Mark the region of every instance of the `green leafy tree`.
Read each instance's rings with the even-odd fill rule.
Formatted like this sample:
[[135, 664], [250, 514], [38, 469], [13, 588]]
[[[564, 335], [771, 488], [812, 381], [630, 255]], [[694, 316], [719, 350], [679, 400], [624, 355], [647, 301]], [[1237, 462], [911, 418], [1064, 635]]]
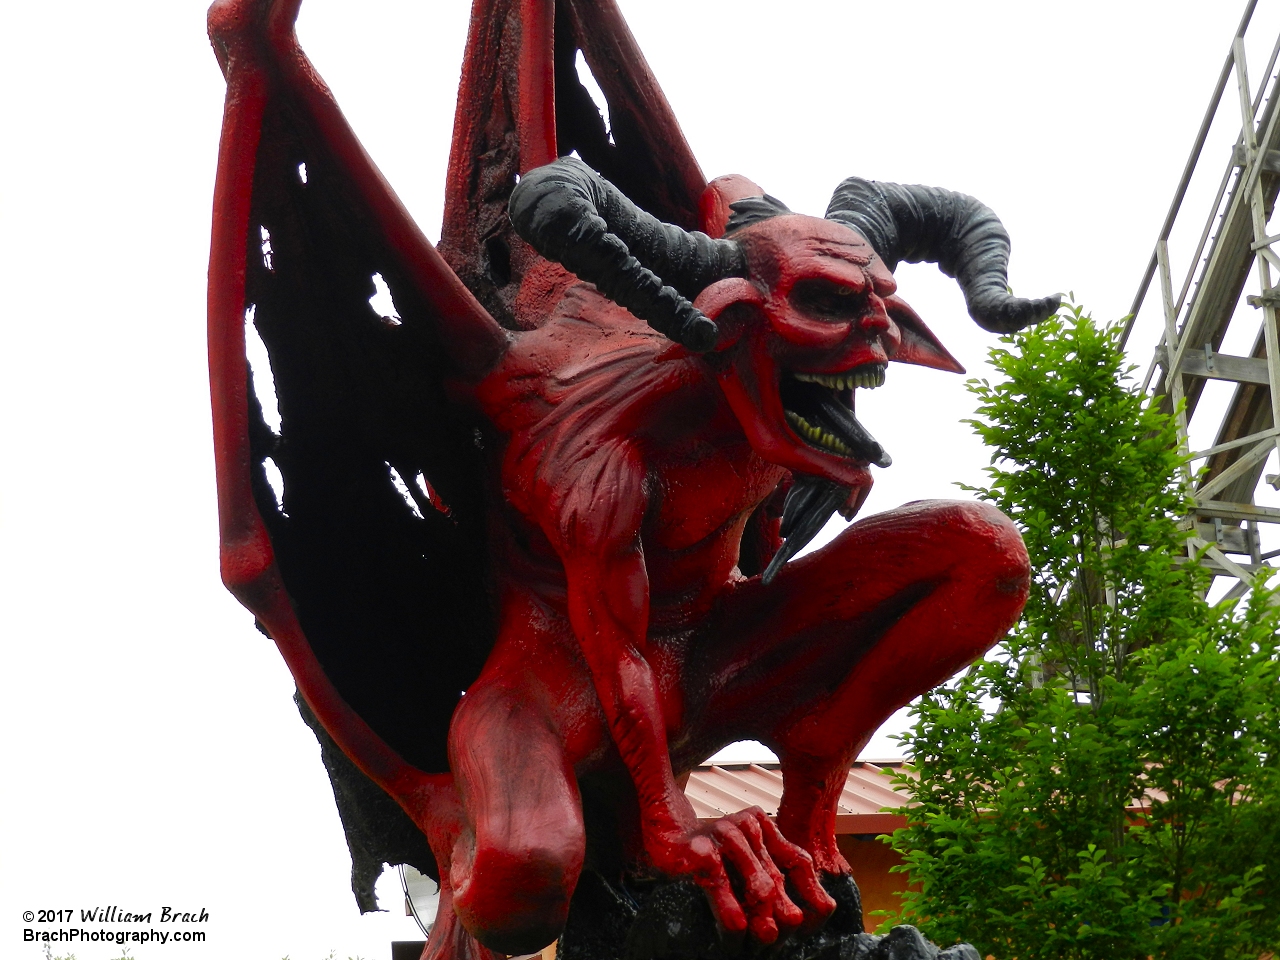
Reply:
[[914, 922], [939, 943], [966, 940], [1000, 960], [1043, 958], [1255, 958], [1280, 944], [1280, 629], [1274, 593], [1260, 585], [1245, 612], [1203, 601], [1204, 573], [1185, 558], [1186, 474], [1173, 423], [1130, 382], [1116, 327], [1100, 328], [1077, 307], [1004, 341], [991, 355], [999, 380], [970, 382], [980, 404], [974, 427], [994, 452], [989, 486], [975, 491], [1007, 512], [1022, 529], [1035, 573], [1024, 618], [1001, 647], [957, 681], [922, 698], [906, 741], [914, 764], [899, 780], [912, 797], [911, 824], [891, 837], [914, 883], [895, 922]]

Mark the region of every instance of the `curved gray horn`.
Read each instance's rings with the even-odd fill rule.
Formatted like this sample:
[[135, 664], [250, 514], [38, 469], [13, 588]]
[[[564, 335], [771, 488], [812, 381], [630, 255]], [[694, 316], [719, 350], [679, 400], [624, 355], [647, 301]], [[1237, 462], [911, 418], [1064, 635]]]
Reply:
[[665, 223], [638, 208], [623, 193], [576, 158], [565, 157], [524, 174], [510, 197], [508, 214], [517, 233], [544, 256], [559, 263], [660, 332], [692, 350], [702, 352], [714, 348], [718, 334], [715, 324], [689, 302], [705, 287], [724, 277], [746, 275], [745, 259], [739, 245]]
[[1007, 269], [1010, 250], [1009, 236], [995, 213], [973, 197], [940, 188], [870, 181], [855, 177], [842, 181], [832, 197], [825, 217], [847, 224], [863, 235], [892, 271], [900, 261], [937, 263], [943, 273], [959, 280], [971, 317], [986, 330], [1002, 333], [1011, 332], [1051, 316], [1060, 307], [1060, 295], [1036, 299], [1015, 298], [1007, 292]]

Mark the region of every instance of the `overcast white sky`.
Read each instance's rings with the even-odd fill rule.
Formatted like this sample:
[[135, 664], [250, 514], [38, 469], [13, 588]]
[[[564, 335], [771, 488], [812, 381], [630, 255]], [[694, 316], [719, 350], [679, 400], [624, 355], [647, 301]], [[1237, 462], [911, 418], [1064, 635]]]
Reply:
[[[205, 38], [203, 0], [8, 4], [0, 111], [0, 634], [4, 647], [0, 697], [4, 784], [0, 797], [0, 955], [28, 960], [43, 952], [21, 942], [21, 911], [114, 904], [130, 909], [208, 908], [208, 945], [134, 948], [138, 959], [389, 957], [388, 940], [415, 936], [394, 895], [383, 899], [392, 913], [360, 919], [347, 887], [348, 857], [315, 743], [291, 704], [292, 683], [278, 655], [219, 582], [204, 334], [205, 269], [223, 83]], [[1103, 319], [1126, 312], [1244, 3], [1118, 0], [941, 2], [622, 0], [622, 5], [708, 176], [734, 172], [750, 176], [795, 209], [820, 215], [836, 182], [849, 175], [947, 186], [979, 196], [1003, 217], [1015, 241], [1011, 283], [1028, 296], [1069, 289]], [[445, 159], [467, 16], [466, 2], [305, 0], [299, 35], [372, 154], [432, 238], [438, 234]], [[960, 421], [973, 409], [960, 377], [894, 366], [887, 385], [859, 410], [896, 461], [880, 478], [867, 512], [924, 496], [956, 496], [955, 481], [977, 482], [987, 456]], [[901, 292], [974, 375], [991, 340], [968, 321], [956, 286], [928, 267], [902, 268]], [[1263, 0], [1249, 47], [1254, 63], [1264, 62], [1280, 20], [1275, 0]], [[78, 960], [117, 958], [119, 948], [74, 947]], [[1226, 152], [1217, 140], [1209, 178], [1216, 183]]]

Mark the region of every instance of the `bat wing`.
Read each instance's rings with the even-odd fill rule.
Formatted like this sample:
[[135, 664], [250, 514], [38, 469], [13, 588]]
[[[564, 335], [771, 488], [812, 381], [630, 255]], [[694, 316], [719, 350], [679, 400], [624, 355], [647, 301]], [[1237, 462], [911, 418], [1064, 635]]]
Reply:
[[[296, 681], [304, 713], [321, 740], [357, 867], [352, 880], [362, 907], [372, 908], [372, 881], [383, 860], [409, 862], [435, 873], [426, 845], [404, 837], [406, 822], [423, 829], [429, 817], [424, 797], [447, 782], [446, 732], [459, 697], [478, 675], [493, 643], [497, 613], [485, 525], [497, 492], [487, 485], [491, 426], [465, 402], [467, 388], [495, 364], [520, 327], [511, 304], [536, 256], [511, 230], [505, 206], [520, 173], [574, 151], [648, 211], [688, 228], [697, 228], [704, 179], [656, 82], [612, 0], [475, 0], [458, 102], [440, 250], [428, 243], [363, 149], [297, 41], [292, 28], [301, 0], [218, 0], [209, 10], [210, 35], [228, 85], [215, 194], [209, 282], [209, 343], [223, 579], [278, 645]], [[608, 123], [578, 77], [581, 56], [606, 95]]]
[[[228, 0], [210, 8], [210, 33], [228, 84], [216, 186], [209, 282], [209, 342], [223, 579], [280, 647], [307, 710], [344, 756], [422, 825], [422, 796], [447, 770], [446, 733], [461, 692], [477, 677], [493, 641], [496, 614], [486, 553], [483, 421], [446, 395], [446, 384], [473, 381], [498, 359], [509, 340], [413, 223], [355, 138], [323, 83], [297, 46], [292, 27], [298, 3]], [[392, 305], [376, 309], [371, 299], [383, 285]], [[432, 867], [420, 850], [411, 860]]]

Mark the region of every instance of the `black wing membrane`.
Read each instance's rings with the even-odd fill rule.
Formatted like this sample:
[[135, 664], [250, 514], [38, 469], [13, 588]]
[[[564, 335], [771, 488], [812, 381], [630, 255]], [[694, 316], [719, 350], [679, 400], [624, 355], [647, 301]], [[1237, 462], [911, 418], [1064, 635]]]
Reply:
[[[495, 618], [485, 546], [484, 423], [447, 399], [444, 383], [450, 371], [429, 306], [397, 270], [396, 261], [321, 139], [285, 97], [275, 97], [266, 108], [254, 179], [246, 271], [246, 318], [267, 346], [280, 419], [278, 435], [263, 416], [266, 390], [250, 391], [253, 490], [290, 597], [315, 656], [343, 699], [407, 762], [429, 773], [447, 771], [446, 740], [449, 722], [461, 692], [476, 679], [493, 643]], [[377, 275], [385, 279], [399, 319], [382, 318], [371, 304]], [[251, 376], [261, 385], [268, 372], [255, 369]]]
[[[706, 183], [670, 107], [613, 0], [474, 0], [451, 153], [440, 253], [495, 320], [513, 331], [524, 324], [511, 308], [525, 273], [538, 256], [516, 236], [506, 212], [519, 173], [573, 152], [648, 213], [689, 230], [699, 227], [699, 200]], [[602, 91], [609, 115], [609, 124], [578, 75], [579, 55]], [[548, 74], [555, 96], [546, 100]]]

